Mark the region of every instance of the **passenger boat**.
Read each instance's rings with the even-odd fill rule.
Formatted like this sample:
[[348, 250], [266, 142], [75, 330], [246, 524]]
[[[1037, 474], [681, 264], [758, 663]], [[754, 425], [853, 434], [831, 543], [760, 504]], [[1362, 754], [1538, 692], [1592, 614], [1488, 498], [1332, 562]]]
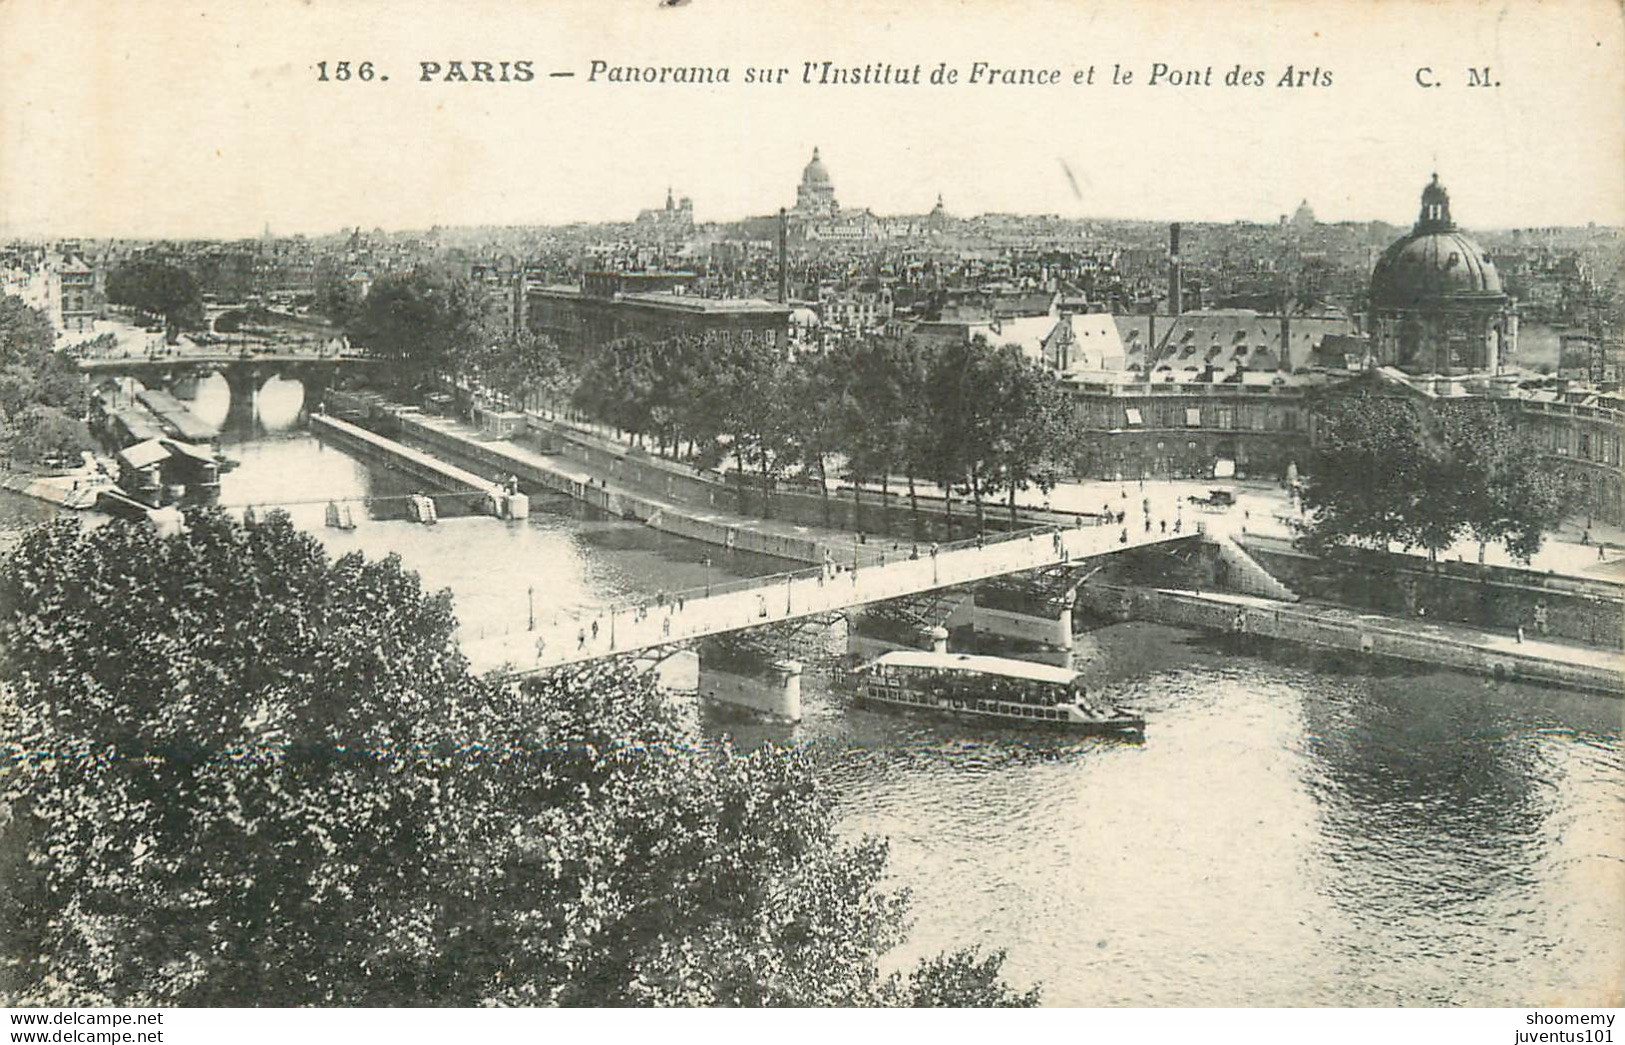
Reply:
[[1143, 734], [1145, 719], [1117, 708], [1101, 708], [1089, 702], [1079, 673], [1053, 666], [993, 656], [895, 649], [858, 668], [858, 701], [868, 706], [924, 710], [983, 720], [1050, 727], [1085, 733]]

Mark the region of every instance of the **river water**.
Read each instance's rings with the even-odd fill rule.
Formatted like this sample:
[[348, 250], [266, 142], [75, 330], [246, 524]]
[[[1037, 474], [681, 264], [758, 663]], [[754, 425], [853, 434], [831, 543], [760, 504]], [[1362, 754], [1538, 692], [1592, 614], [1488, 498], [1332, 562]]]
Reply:
[[[1007, 974], [1016, 983], [1042, 983], [1046, 1003], [1064, 1005], [1524, 1005], [1618, 1001], [1625, 978], [1625, 799], [1620, 700], [1322, 656], [1291, 648], [1256, 649], [1160, 626], [1127, 623], [1081, 637], [1077, 657], [1094, 692], [1144, 713], [1149, 725], [1143, 744], [1077, 739], [854, 710], [811, 668], [804, 679], [804, 721], [793, 728], [706, 719], [706, 728], [744, 745], [783, 740], [813, 746], [842, 799], [842, 831], [890, 838], [892, 883], [912, 891], [914, 927], [897, 960], [971, 944], [1008, 949]], [[412, 481], [328, 446], [293, 426], [297, 391], [268, 389], [261, 399], [263, 427], [225, 446], [242, 465], [222, 478], [223, 504], [293, 502], [294, 519], [320, 533], [332, 551], [396, 552], [433, 587], [451, 587], [465, 635], [524, 626], [527, 614], [563, 613], [604, 600], [783, 570], [779, 560], [740, 556], [585, 512], [569, 501], [538, 496], [527, 523], [454, 516], [431, 528], [405, 522], [389, 498], [413, 491]], [[371, 515], [357, 503], [353, 533], [322, 528], [326, 499], [373, 498]], [[0, 527], [44, 514], [9, 496], [0, 501]], [[200, 413], [214, 403], [207, 383], [199, 392]]]

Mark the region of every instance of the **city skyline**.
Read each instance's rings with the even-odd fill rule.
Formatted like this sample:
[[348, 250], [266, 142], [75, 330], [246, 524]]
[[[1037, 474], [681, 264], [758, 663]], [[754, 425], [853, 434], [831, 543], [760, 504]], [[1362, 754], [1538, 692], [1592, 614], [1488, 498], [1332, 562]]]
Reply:
[[[858, 201], [842, 202], [841, 211], [870, 211], [880, 220], [927, 216], [940, 198], [950, 219], [964, 221], [997, 218], [1051, 219], [1079, 223], [1165, 224], [1179, 221], [1197, 227], [1207, 225], [1268, 227], [1290, 219], [1301, 206], [1308, 205], [1319, 225], [1380, 224], [1402, 229], [1414, 223], [1414, 191], [1433, 177], [1449, 185], [1451, 178], [1436, 168], [1417, 176], [1416, 185], [1407, 187], [1406, 197], [1413, 201], [1408, 215], [1327, 217], [1311, 196], [1301, 196], [1272, 216], [1247, 216], [1194, 218], [1152, 214], [1131, 215], [1010, 210], [961, 211], [952, 206], [945, 191], [931, 196], [926, 207], [899, 211], [881, 211]], [[298, 236], [320, 239], [379, 229], [390, 235], [421, 233], [436, 229], [562, 229], [583, 226], [634, 225], [640, 211], [660, 209], [630, 200], [620, 213], [604, 217], [532, 222], [494, 220], [418, 225], [355, 222], [324, 229], [280, 229], [275, 218], [267, 218], [260, 227], [231, 235], [81, 234], [71, 230], [42, 230], [14, 237], [25, 240], [84, 239], [227, 242]], [[1592, 219], [1569, 223], [1498, 225], [1461, 220], [1459, 226], [1487, 232], [1503, 232], [1545, 228], [1625, 227], [1625, 223], [1613, 224]], [[730, 226], [777, 216], [777, 209], [748, 214], [706, 216], [698, 204], [694, 226]], [[680, 188], [668, 184], [666, 191], [691, 202]], [[13, 235], [0, 225], [0, 238]], [[783, 208], [794, 216], [795, 208], [792, 202]]]
[[[566, 2], [538, 11], [488, 0], [455, 25], [439, 24], [432, 55], [532, 60], [537, 79], [523, 84], [419, 83], [429, 53], [408, 24], [385, 30], [372, 4], [162, 7], [53, 12], [18, 2], [0, 14], [10, 75], [0, 99], [0, 235], [237, 239], [261, 232], [320, 234], [351, 227], [522, 226], [630, 220], [672, 187], [694, 200], [698, 222], [731, 221], [793, 205], [795, 180], [815, 144], [822, 149], [842, 202], [883, 215], [925, 213], [941, 192], [953, 214], [1053, 214], [1075, 219], [1269, 223], [1307, 198], [1321, 219], [1409, 224], [1416, 190], [1435, 169], [1453, 189], [1466, 228], [1625, 225], [1625, 132], [1611, 103], [1625, 91], [1620, 18], [1604, 4], [1573, 2], [1500, 10], [1472, 2], [1412, 5], [1404, 18], [1367, 19], [1330, 5], [1237, 3], [1221, 15], [1041, 1], [1016, 12], [964, 3], [923, 10], [879, 3], [840, 23], [812, 18], [805, 4], [751, 12], [747, 41], [738, 4], [717, 0], [653, 17], [643, 3], [589, 9]], [[1095, 67], [1093, 87], [748, 86], [747, 67], [798, 67], [811, 59], [970, 67], [976, 60], [1058, 67], [1065, 78]], [[704, 86], [588, 83], [591, 62], [729, 64], [733, 80]], [[1113, 65], [1143, 74], [1156, 64], [1214, 70], [1215, 87], [1107, 86]], [[1225, 88], [1229, 68], [1261, 68], [1273, 79], [1288, 67], [1336, 73], [1331, 86]], [[348, 56], [394, 72], [390, 83], [318, 83], [315, 60]], [[1501, 87], [1465, 87], [1465, 70], [1489, 66]], [[1420, 68], [1450, 83], [1432, 90], [1417, 85]]]

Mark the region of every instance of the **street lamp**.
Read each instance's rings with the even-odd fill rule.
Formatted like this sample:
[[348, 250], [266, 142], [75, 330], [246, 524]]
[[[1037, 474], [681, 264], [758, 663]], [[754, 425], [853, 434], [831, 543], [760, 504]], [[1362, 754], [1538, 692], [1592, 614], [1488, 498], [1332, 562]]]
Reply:
[[705, 592], [708, 598], [711, 594], [711, 577], [710, 572], [712, 564], [712, 559], [707, 556], [702, 561], [705, 568]]

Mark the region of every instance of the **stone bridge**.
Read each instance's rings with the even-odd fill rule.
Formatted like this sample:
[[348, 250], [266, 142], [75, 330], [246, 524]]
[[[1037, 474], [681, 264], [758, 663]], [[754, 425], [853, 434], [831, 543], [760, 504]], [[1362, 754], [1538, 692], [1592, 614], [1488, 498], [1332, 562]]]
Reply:
[[105, 357], [87, 358], [78, 362], [79, 369], [94, 384], [103, 378], [136, 378], [149, 388], [172, 389], [181, 384], [216, 372], [224, 376], [230, 388], [232, 413], [253, 417], [261, 387], [272, 377], [301, 380], [306, 390], [305, 403], [317, 404], [337, 374], [344, 371], [371, 370], [388, 364], [387, 360], [357, 353], [210, 351], [183, 351], [173, 355]]

